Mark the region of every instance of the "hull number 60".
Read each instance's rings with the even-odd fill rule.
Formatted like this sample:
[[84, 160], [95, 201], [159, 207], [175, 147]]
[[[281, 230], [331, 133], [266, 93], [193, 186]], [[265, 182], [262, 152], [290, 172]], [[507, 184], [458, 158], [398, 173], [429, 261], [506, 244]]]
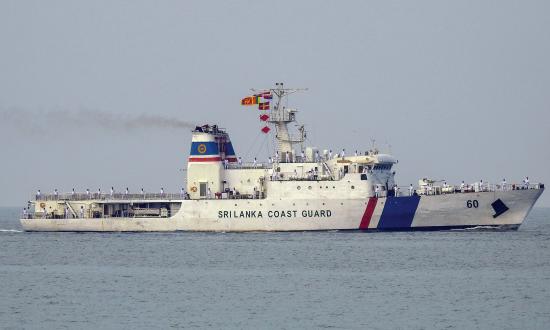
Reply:
[[478, 208], [479, 204], [478, 200], [468, 200], [466, 203], [467, 208]]

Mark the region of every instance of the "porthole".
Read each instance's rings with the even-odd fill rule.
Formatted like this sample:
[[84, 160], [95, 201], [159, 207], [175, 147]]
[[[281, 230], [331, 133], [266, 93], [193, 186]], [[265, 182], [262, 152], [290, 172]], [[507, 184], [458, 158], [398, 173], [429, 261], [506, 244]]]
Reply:
[[297, 186], [297, 190], [300, 190], [301, 188], [301, 186]]
[[335, 186], [333, 186], [333, 189], [335, 189]]
[[312, 188], [312, 186], [308, 186], [308, 189], [311, 190]]
[[351, 189], [355, 189], [355, 188], [352, 184]]
[[237, 207], [237, 204], [234, 204], [235, 207]]

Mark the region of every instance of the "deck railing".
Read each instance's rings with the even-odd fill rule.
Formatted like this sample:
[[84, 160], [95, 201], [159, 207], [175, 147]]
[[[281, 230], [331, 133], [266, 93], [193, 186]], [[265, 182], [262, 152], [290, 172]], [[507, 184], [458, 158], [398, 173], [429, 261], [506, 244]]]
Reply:
[[67, 201], [90, 200], [101, 200], [103, 201], [114, 200], [181, 200], [185, 199], [185, 195], [174, 193], [134, 193], [130, 194], [122, 193], [91, 193], [75, 193], [45, 194], [35, 195], [34, 198], [37, 201]]

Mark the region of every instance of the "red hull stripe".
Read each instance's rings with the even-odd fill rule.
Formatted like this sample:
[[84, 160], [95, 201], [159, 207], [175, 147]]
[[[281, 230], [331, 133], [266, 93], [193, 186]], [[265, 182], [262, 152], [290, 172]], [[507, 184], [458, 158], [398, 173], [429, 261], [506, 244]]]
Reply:
[[221, 157], [208, 157], [204, 158], [194, 157], [189, 157], [188, 161], [191, 162], [210, 162], [221, 161]]
[[360, 224], [359, 229], [368, 229], [371, 219], [377, 203], [378, 198], [374, 197], [370, 197], [365, 211]]

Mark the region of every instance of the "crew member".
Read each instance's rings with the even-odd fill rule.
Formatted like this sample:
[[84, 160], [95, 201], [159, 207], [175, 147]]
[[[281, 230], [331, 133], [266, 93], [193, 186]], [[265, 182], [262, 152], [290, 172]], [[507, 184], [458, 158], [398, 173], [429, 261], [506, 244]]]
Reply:
[[110, 191], [110, 195], [112, 199], [113, 198], [114, 192], [114, 187], [111, 187]]
[[465, 184], [463, 180], [460, 186], [461, 192], [464, 193], [465, 189]]
[[375, 187], [375, 197], [378, 198], [380, 194], [380, 186], [377, 184]]
[[409, 196], [412, 196], [413, 194], [413, 189], [414, 191], [413, 187], [413, 186], [414, 185], [410, 184], [409, 189]]
[[242, 159], [239, 155], [238, 160], [239, 167], [242, 167]]
[[164, 196], [164, 191], [163, 187], [161, 187], [160, 192], [161, 196]]
[[525, 189], [528, 189], [529, 187], [529, 178], [526, 176], [524, 180]]
[[501, 184], [501, 189], [504, 190], [506, 190], [506, 184], [507, 186], [506, 180], [504, 177]]
[[182, 200], [185, 196], [185, 189], [182, 187], [180, 191], [181, 196]]
[[36, 199], [38, 200], [40, 198], [41, 194], [40, 188], [39, 190], [38, 188], [36, 195]]
[[125, 193], [127, 196], [129, 194], [129, 190], [127, 186], [126, 188]]
[[211, 191], [210, 187], [208, 187], [207, 194], [207, 198], [210, 199], [211, 199], [212, 194]]
[[253, 162], [253, 167], [256, 168], [257, 164], [257, 159], [255, 156]]
[[84, 218], [84, 208], [81, 204], [80, 213], [80, 218]]

